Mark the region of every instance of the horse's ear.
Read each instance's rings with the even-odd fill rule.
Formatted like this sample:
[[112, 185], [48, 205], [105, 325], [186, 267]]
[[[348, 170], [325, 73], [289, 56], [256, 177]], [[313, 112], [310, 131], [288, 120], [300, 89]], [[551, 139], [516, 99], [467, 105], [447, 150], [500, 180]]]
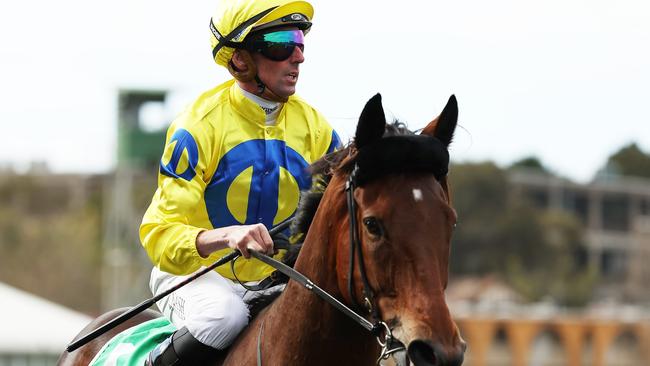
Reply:
[[422, 130], [421, 134], [435, 137], [445, 144], [447, 147], [451, 143], [457, 123], [458, 115], [458, 108], [457, 101], [454, 95], [451, 95], [446, 105], [440, 115], [431, 122]]
[[382, 137], [386, 127], [386, 121], [384, 111], [381, 102], [381, 95], [378, 93], [367, 102], [360, 116], [355, 136], [355, 143], [357, 150], [368, 144]]

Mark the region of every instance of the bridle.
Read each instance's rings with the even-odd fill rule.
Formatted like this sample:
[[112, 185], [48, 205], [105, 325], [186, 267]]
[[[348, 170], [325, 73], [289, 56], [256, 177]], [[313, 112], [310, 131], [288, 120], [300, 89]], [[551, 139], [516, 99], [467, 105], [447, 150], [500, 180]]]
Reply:
[[[358, 208], [354, 196], [354, 191], [358, 187], [388, 174], [397, 174], [415, 171], [432, 173], [438, 182], [448, 174], [449, 154], [446, 146], [438, 139], [420, 135], [396, 136], [381, 137], [380, 142], [370, 143], [357, 151], [354, 166], [345, 183], [345, 190], [349, 220], [349, 231], [350, 247], [347, 290], [351, 303], [356, 310], [364, 309], [370, 317], [370, 321], [318, 287], [303, 275], [289, 267], [263, 254], [251, 252], [252, 256], [263, 261], [301, 284], [334, 306], [374, 335], [382, 349], [376, 364], [398, 352], [405, 351], [405, 346], [393, 337], [391, 329], [381, 318], [373, 290], [369, 282], [363, 258], [362, 242], [359, 234], [360, 228], [357, 219]], [[355, 263], [357, 264], [362, 286], [362, 306], [358, 303], [354, 285]], [[395, 152], [405, 152], [396, 156]]]
[[[359, 271], [363, 287], [363, 307], [370, 315], [374, 321], [373, 332], [377, 338], [378, 343], [382, 348], [377, 364], [383, 359], [388, 359], [391, 354], [405, 350], [405, 347], [400, 343], [395, 344], [390, 327], [381, 319], [378, 309], [375, 303], [374, 293], [369, 283], [365, 269], [361, 241], [359, 237], [359, 228], [357, 222], [357, 206], [354, 196], [354, 191], [357, 186], [357, 178], [358, 166], [356, 163], [346, 182], [345, 188], [349, 220], [350, 253], [349, 258], [348, 285], [347, 286], [349, 295], [352, 302], [357, 308], [363, 308], [358, 304], [355, 293], [354, 279], [355, 256], [358, 260]], [[383, 329], [384, 334], [384, 338], [382, 341], [380, 333]]]
[[358, 259], [359, 270], [363, 287], [363, 306], [374, 319], [380, 319], [377, 308], [374, 303], [374, 294], [369, 284], [366, 273], [363, 259], [363, 255], [356, 216], [357, 208], [356, 202], [354, 199], [354, 193], [357, 183], [356, 177], [358, 170], [358, 165], [355, 165], [346, 182], [345, 188], [347, 201], [348, 212], [350, 224], [349, 223], [350, 250], [349, 261], [348, 282], [347, 286], [349, 295], [354, 305], [361, 308], [356, 299], [355, 292], [355, 288], [353, 279], [354, 275], [355, 255]]
[[[285, 264], [259, 252], [251, 251], [251, 255], [274, 268], [300, 284], [317, 295], [363, 327], [376, 337], [381, 349], [379, 357], [376, 364], [379, 365], [380, 361], [387, 359], [396, 352], [405, 351], [405, 347], [393, 337], [391, 329], [380, 317], [378, 309], [374, 302], [374, 294], [367, 278], [363, 258], [362, 248], [358, 233], [359, 229], [356, 218], [357, 206], [354, 197], [358, 167], [356, 163], [354, 168], [347, 180], [345, 188], [347, 201], [348, 213], [350, 221], [350, 261], [348, 279], [348, 289], [352, 302], [355, 307], [367, 310], [371, 317], [372, 322], [368, 320], [313, 283], [310, 279]], [[358, 259], [359, 269], [363, 286], [363, 295], [364, 307], [360, 306], [356, 300], [353, 281], [355, 256]], [[260, 348], [258, 343], [258, 364], [261, 364]], [[262, 332], [260, 329], [260, 338]]]

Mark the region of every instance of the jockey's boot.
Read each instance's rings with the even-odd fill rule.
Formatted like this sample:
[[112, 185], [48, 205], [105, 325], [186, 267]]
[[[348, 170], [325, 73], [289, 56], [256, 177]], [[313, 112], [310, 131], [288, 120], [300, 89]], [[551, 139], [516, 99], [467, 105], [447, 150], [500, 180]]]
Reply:
[[188, 328], [184, 327], [175, 332], [152, 350], [149, 354], [145, 362], [145, 366], [190, 366], [207, 364], [208, 362], [216, 360], [222, 351], [206, 345], [195, 339], [187, 329]]

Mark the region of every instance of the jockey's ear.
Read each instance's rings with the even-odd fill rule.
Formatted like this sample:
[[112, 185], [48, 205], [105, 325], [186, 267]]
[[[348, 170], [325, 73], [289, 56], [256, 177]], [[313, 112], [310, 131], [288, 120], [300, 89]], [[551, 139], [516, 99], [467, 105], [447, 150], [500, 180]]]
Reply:
[[381, 95], [378, 93], [367, 102], [360, 116], [355, 136], [355, 145], [357, 149], [359, 149], [372, 142], [381, 138], [385, 132], [386, 122], [384, 111], [381, 102]]
[[451, 95], [441, 114], [432, 121], [422, 130], [421, 134], [430, 136], [439, 139], [445, 146], [449, 146], [453, 138], [454, 132], [457, 125], [458, 113], [458, 108], [457, 101], [454, 95]]

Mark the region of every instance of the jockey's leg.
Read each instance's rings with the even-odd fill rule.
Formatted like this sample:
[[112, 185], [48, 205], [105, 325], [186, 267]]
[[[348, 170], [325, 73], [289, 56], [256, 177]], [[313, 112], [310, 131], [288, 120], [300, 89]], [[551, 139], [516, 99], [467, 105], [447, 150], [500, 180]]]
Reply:
[[175, 332], [168, 338], [152, 350], [145, 361], [145, 366], [178, 366], [201, 365], [206, 364], [216, 359], [221, 351], [203, 344], [194, 338], [185, 326]]
[[[178, 328], [177, 332], [151, 352], [150, 357], [151, 365], [164, 365], [173, 364], [177, 365], [194, 364], [201, 361], [215, 358], [218, 353], [229, 346], [248, 322], [248, 309], [243, 300], [244, 291], [242, 287], [214, 272], [209, 272], [157, 302], [159, 308], [168, 319]], [[175, 276], [153, 268], [150, 285], [154, 296], [184, 280], [188, 276]]]

